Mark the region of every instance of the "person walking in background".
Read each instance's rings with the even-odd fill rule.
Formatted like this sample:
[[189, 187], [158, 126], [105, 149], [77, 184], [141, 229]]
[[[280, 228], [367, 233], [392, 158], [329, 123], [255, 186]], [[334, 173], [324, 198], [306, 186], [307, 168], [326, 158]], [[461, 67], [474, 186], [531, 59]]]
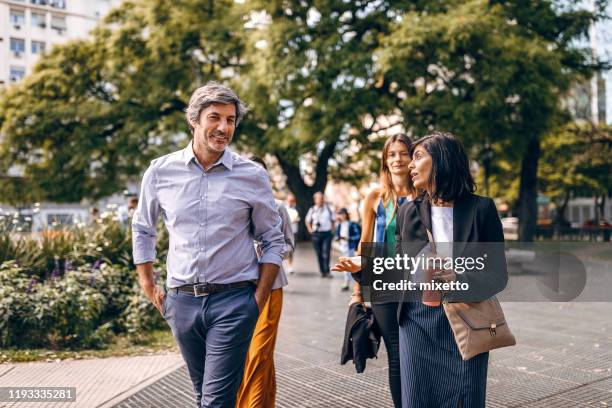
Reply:
[[[422, 196], [400, 208], [397, 218], [397, 235], [398, 249], [402, 250], [402, 243], [423, 242], [422, 246], [410, 245], [412, 253], [428, 246], [428, 240], [432, 238], [437, 248], [447, 248], [447, 256], [464, 257], [465, 243], [482, 242], [503, 244], [488, 248], [489, 261], [484, 270], [468, 270], [461, 274], [451, 271], [429, 271], [437, 282], [467, 281], [472, 293], [476, 287], [479, 298], [474, 300], [484, 300], [503, 290], [507, 281], [507, 271], [503, 246], [504, 238], [502, 226], [494, 201], [490, 198], [474, 195], [475, 185], [470, 172], [469, 160], [460, 141], [450, 133], [435, 132], [414, 142], [410, 172], [415, 187], [424, 192]], [[420, 295], [411, 301], [406, 300], [410, 294], [404, 293], [404, 300], [398, 309], [402, 392], [403, 407], [428, 408], [485, 407], [488, 362], [489, 352], [482, 353], [464, 361], [458, 348], [451, 326], [440, 301], [442, 295], [425, 298]], [[449, 290], [444, 296], [445, 301], [459, 301], [464, 294]], [[415, 257], [417, 252], [403, 255]], [[494, 262], [495, 267], [490, 267], [489, 262]], [[499, 250], [498, 254], [490, 252]]]
[[[236, 407], [241, 408], [271, 408], [275, 407], [276, 385], [274, 358], [274, 352], [279, 323], [281, 315], [283, 299], [283, 287], [289, 283], [282, 265], [272, 287], [270, 296], [262, 309], [258, 319], [247, 355], [242, 383], [238, 391]], [[283, 250], [283, 256], [286, 260], [294, 251], [294, 237], [288, 212], [284, 204], [277, 200], [276, 207], [281, 218], [282, 222], [281, 228], [283, 232], [285, 243]], [[265, 162], [260, 157], [254, 157], [250, 159], [267, 170]], [[257, 242], [257, 252], [260, 257], [262, 253], [262, 242]]]
[[89, 221], [91, 225], [96, 226], [98, 223], [100, 219], [100, 213], [98, 208], [96, 207], [92, 207], [90, 210], [89, 216]]
[[305, 220], [307, 229], [311, 236], [313, 245], [317, 256], [320, 272], [322, 277], [330, 277], [330, 259], [331, 247], [333, 236], [333, 231], [335, 231], [335, 218], [334, 213], [330, 207], [325, 201], [324, 196], [322, 192], [317, 192], [313, 195], [314, 201], [314, 205], [309, 209]]
[[[291, 193], [287, 195], [286, 202], [286, 209], [289, 215], [290, 219], [292, 232], [295, 239], [298, 233], [300, 220], [301, 219], [299, 213], [297, 209], [297, 204], [295, 195]], [[293, 258], [293, 251], [287, 258], [286, 258], [284, 262], [286, 266], [287, 273], [292, 274], [294, 273]]]
[[[243, 377], [245, 360], [259, 313], [266, 305], [281, 262], [285, 243], [281, 227], [281, 220], [276, 207], [268, 174], [262, 167], [232, 152], [228, 148], [236, 127], [246, 111], [245, 105], [231, 89], [214, 82], [210, 82], [193, 92], [185, 114], [194, 139], [183, 149], [153, 160], [143, 176], [139, 203], [132, 222], [134, 262], [138, 271], [140, 284], [145, 294], [165, 318], [179, 346], [193, 384], [198, 407], [222, 408], [235, 407], [237, 392]], [[170, 245], [167, 257], [167, 294], [155, 283], [152, 264], [156, 258], [156, 223], [161, 213], [168, 231]], [[258, 258], [253, 243], [254, 239], [261, 242], [262, 255]]]
[[[380, 187], [373, 190], [367, 195], [364, 205], [363, 226], [359, 251], [363, 250], [364, 243], [372, 242], [385, 243], [385, 248], [392, 248], [395, 243], [396, 215], [398, 209], [403, 203], [413, 200], [416, 195], [416, 191], [409, 177], [409, 166], [411, 159], [412, 143], [408, 136], [401, 134], [388, 138], [383, 147], [380, 175]], [[402, 407], [402, 393], [400, 373], [399, 336], [399, 327], [397, 319], [398, 302], [372, 303], [372, 311], [382, 335], [387, 351], [389, 371], [389, 385], [395, 408]], [[361, 265], [356, 264], [349, 259], [341, 258], [339, 263], [334, 266], [333, 271], [351, 272], [356, 273], [361, 269]], [[356, 281], [350, 303], [363, 301], [360, 284]]]
[[138, 204], [138, 197], [134, 196], [129, 196], [126, 206], [119, 207], [117, 211], [120, 223], [124, 226], [129, 226], [130, 221], [133, 217], [133, 215], [137, 208]]
[[[336, 228], [335, 238], [338, 243], [341, 256], [348, 257], [354, 256], [356, 250], [357, 250], [361, 234], [361, 227], [356, 223], [350, 220], [350, 217], [347, 208], [342, 208], [338, 211], [337, 216], [338, 224]], [[349, 291], [349, 285], [352, 280], [350, 272], [344, 272], [344, 282], [341, 288], [342, 291]]]
[[133, 196], [129, 198], [127, 206], [127, 211], [128, 217], [132, 218], [134, 213], [137, 208], [138, 204], [138, 197]]

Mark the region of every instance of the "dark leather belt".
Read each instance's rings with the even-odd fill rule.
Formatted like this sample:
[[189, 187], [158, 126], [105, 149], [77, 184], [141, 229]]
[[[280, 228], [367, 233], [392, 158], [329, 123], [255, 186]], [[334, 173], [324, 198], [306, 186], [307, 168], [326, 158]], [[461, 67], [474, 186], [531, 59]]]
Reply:
[[178, 293], [179, 292], [187, 293], [197, 297], [209, 295], [215, 293], [221, 292], [234, 289], [243, 288], [249, 286], [254, 286], [257, 284], [253, 281], [239, 281], [241, 282], [227, 283], [229, 284], [207, 283], [201, 283], [184, 285], [176, 288], [172, 288], [171, 290], [175, 290]]

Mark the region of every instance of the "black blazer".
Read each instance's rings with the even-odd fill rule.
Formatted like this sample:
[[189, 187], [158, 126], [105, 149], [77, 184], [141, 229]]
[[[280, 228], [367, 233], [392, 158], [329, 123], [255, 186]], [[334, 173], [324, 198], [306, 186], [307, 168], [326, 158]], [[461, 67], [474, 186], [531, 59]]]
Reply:
[[[486, 268], [482, 271], [467, 271], [456, 276], [459, 281], [469, 283], [470, 288], [469, 292], [451, 293], [446, 297], [450, 301], [476, 301], [483, 300], [496, 294], [503, 290], [507, 283], [507, 268], [504, 247], [504, 238], [502, 226], [494, 201], [490, 198], [471, 194], [465, 194], [454, 201], [453, 220], [453, 257], [481, 255], [484, 249], [487, 253]], [[412, 202], [406, 202], [398, 208], [396, 227], [396, 249], [398, 254], [406, 254], [414, 257], [429, 242], [426, 227], [431, 231], [431, 203], [426, 195]], [[410, 297], [404, 292], [398, 311], [399, 320], [405, 301]], [[500, 243], [495, 245], [478, 245], [468, 244], [477, 242], [486, 243]]]
[[353, 303], [349, 307], [341, 356], [341, 366], [350, 360], [353, 360], [357, 373], [362, 373], [366, 366], [366, 360], [369, 358], [376, 358], [380, 343], [381, 334], [372, 312], [370, 308], [366, 308], [362, 303]]

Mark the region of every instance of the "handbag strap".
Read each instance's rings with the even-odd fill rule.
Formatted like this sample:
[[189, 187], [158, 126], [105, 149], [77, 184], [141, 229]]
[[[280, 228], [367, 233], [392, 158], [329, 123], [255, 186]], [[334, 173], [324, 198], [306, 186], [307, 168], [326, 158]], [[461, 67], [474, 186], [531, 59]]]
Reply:
[[[433, 238], [433, 235], [429, 228], [426, 227], [426, 230], [429, 242], [430, 248], [434, 257], [437, 256], [436, 244]], [[441, 291], [442, 297], [442, 302], [445, 307], [448, 302], [447, 299], [447, 292]]]
[[435, 241], [434, 241], [432, 233], [429, 228], [426, 227], [426, 230], [429, 242], [430, 247], [433, 255], [435, 256], [437, 252], [436, 247]]

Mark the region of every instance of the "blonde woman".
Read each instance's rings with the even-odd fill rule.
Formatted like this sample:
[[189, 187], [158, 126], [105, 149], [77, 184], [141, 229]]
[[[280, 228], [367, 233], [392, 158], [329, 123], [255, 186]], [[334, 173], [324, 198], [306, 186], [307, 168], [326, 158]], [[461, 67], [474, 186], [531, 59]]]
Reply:
[[[364, 202], [363, 226], [360, 245], [367, 242], [384, 242], [388, 247], [393, 248], [395, 243], [396, 215], [399, 206], [405, 202], [413, 200], [415, 196], [415, 190], [409, 177], [409, 167], [411, 160], [411, 140], [405, 134], [399, 134], [391, 137], [386, 141], [383, 147], [380, 176], [380, 186], [369, 193]], [[372, 311], [379, 327], [387, 350], [389, 370], [389, 383], [391, 394], [395, 407], [401, 407], [401, 389], [399, 345], [399, 328], [397, 318], [398, 303], [394, 302], [372, 303]], [[341, 258], [340, 262], [334, 266], [333, 271], [346, 271], [354, 273], [360, 271], [360, 266], [345, 258]], [[350, 302], [363, 302], [360, 284], [356, 282]]]

